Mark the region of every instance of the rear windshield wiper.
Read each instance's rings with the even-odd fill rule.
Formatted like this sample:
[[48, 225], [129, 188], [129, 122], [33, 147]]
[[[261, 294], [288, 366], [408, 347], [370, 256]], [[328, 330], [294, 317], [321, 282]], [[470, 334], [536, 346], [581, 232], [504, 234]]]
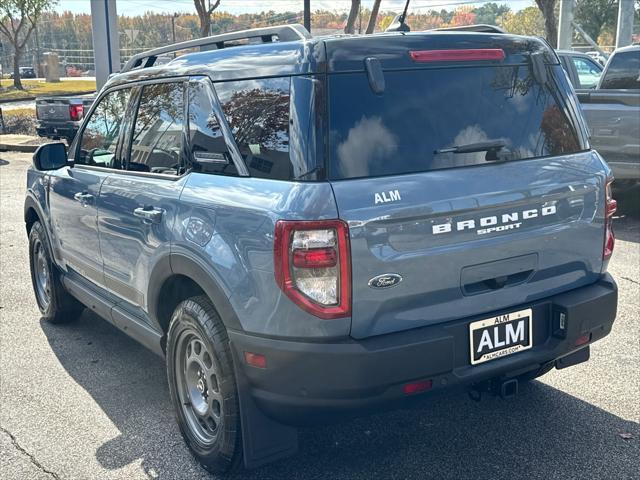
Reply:
[[435, 154], [450, 153], [458, 154], [465, 153], [469, 153], [486, 151], [489, 152], [491, 151], [496, 152], [506, 146], [505, 142], [501, 140], [495, 140], [493, 141], [479, 142], [439, 149], [434, 152]]
[[491, 140], [493, 141], [479, 142], [439, 149], [434, 152], [435, 154], [450, 153], [457, 154], [479, 152], [486, 152], [485, 161], [490, 162], [502, 162], [510, 159], [511, 153], [507, 147], [506, 149], [506, 142], [502, 140]]

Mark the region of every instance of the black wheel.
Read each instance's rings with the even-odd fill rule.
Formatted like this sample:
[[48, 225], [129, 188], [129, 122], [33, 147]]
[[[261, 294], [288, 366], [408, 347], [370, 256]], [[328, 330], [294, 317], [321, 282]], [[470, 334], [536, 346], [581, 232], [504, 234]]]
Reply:
[[77, 319], [83, 306], [66, 291], [60, 280], [60, 275], [56, 267], [53, 263], [51, 254], [44, 229], [40, 222], [36, 221], [29, 232], [29, 248], [31, 279], [37, 303], [43, 317], [47, 321], [53, 323], [65, 323]]
[[166, 358], [170, 393], [181, 432], [188, 446], [204, 468], [213, 473], [222, 474], [238, 469], [242, 461], [239, 409], [232, 357], [226, 330], [211, 301], [205, 296], [196, 296], [181, 302], [174, 311], [168, 333]]

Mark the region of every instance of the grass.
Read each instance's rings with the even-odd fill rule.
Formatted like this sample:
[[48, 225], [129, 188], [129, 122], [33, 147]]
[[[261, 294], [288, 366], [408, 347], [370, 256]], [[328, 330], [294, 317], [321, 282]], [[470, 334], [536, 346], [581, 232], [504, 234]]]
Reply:
[[5, 119], [12, 116], [32, 115], [35, 116], [35, 109], [33, 108], [19, 108], [21, 109], [17, 109], [3, 110], [2, 114]]
[[4, 133], [9, 134], [14, 134], [35, 135], [36, 131], [36, 117], [34, 108], [22, 108], [18, 109], [4, 110], [2, 118], [3, 118], [5, 129]]
[[71, 94], [83, 92], [95, 91], [96, 85], [95, 80], [68, 80], [55, 83], [47, 83], [41, 80], [23, 79], [22, 82], [25, 90], [16, 90], [13, 86], [13, 80], [9, 79], [0, 80], [0, 100], [18, 100], [38, 96]]

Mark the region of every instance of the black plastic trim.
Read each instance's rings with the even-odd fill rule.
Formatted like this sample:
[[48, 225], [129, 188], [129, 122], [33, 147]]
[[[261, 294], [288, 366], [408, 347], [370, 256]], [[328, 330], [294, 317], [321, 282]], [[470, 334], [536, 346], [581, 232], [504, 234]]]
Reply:
[[[559, 359], [561, 368], [584, 360], [584, 352], [572, 358], [573, 353], [586, 349], [584, 344], [576, 345], [577, 339], [588, 332], [591, 343], [605, 337], [611, 330], [617, 310], [617, 287], [610, 275], [605, 275], [599, 282], [547, 298], [533, 304], [525, 303], [511, 307], [510, 311], [531, 307], [537, 320], [532, 349], [474, 366], [469, 364], [468, 324], [478, 318], [463, 318], [452, 322], [378, 336], [356, 341], [352, 339], [338, 343], [316, 343], [266, 338], [229, 330], [231, 346], [241, 365], [256, 403], [266, 414], [279, 421], [296, 425], [318, 420], [324, 421], [339, 414], [349, 415], [406, 399], [401, 385], [425, 378], [433, 382], [432, 392], [455, 387], [466, 388], [487, 380], [513, 378], [520, 372], [536, 370]], [[554, 309], [563, 309], [567, 315], [567, 338], [557, 338], [552, 335], [551, 316]], [[242, 362], [244, 351], [266, 355], [267, 368], [259, 369]], [[480, 315], [485, 318], [494, 314]]]
[[147, 294], [149, 314], [153, 320], [157, 321], [158, 315], [159, 297], [163, 283], [173, 275], [183, 275], [193, 280], [207, 295], [211, 300], [226, 327], [234, 330], [243, 331], [241, 324], [228, 298], [223, 291], [216, 283], [203, 265], [193, 259], [182, 254], [172, 253], [170, 257], [166, 257], [158, 262], [154, 268], [149, 280]]

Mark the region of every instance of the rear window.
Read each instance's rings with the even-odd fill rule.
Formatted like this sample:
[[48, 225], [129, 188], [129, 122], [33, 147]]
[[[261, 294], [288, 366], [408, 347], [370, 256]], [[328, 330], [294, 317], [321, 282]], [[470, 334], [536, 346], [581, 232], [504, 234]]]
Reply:
[[[527, 65], [510, 66], [467, 67], [385, 72], [385, 90], [380, 96], [372, 92], [365, 73], [336, 74], [329, 77], [330, 115], [330, 177], [336, 179], [391, 175], [484, 164], [490, 159], [515, 160], [571, 153], [586, 149], [575, 127], [567, 116], [560, 95], [565, 95], [535, 81]], [[442, 151], [455, 147], [486, 142], [503, 145], [490, 151], [459, 153]], [[558, 65], [553, 70], [562, 74]]]
[[616, 53], [608, 67], [602, 82], [601, 89], [640, 89], [640, 50]]

